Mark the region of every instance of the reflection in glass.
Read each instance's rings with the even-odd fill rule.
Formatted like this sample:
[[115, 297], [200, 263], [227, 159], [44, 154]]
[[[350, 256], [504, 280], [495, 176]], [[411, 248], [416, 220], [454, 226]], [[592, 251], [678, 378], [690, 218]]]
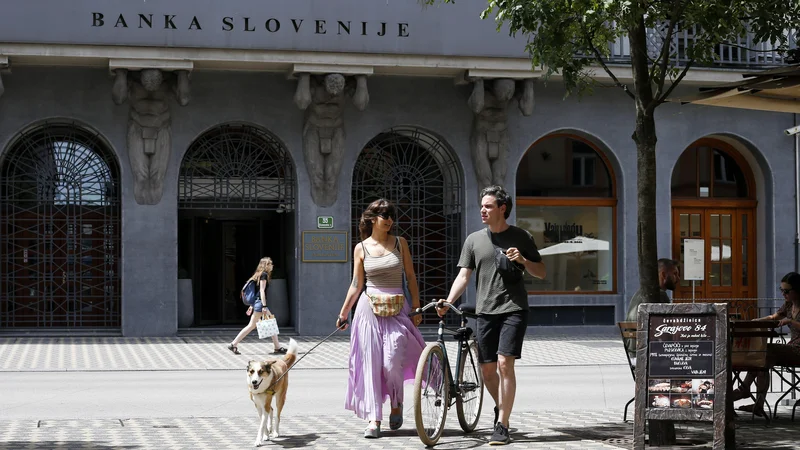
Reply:
[[722, 264], [722, 286], [732, 286], [732, 264]]
[[528, 230], [532, 235], [547, 267], [547, 277], [543, 281], [527, 276], [525, 280], [527, 291], [611, 291], [613, 287], [613, 207], [579, 206], [520, 206], [517, 216], [517, 226]]
[[733, 157], [724, 151], [706, 146], [692, 147], [685, 150], [678, 160], [674, 169], [671, 182], [671, 191], [674, 198], [747, 198], [749, 194], [747, 183], [742, 169]]
[[680, 214], [680, 236], [685, 238], [689, 236], [689, 215], [687, 214]]
[[710, 227], [711, 237], [718, 237], [720, 236], [719, 229], [720, 231], [719, 222], [719, 215], [717, 214], [711, 214], [710, 221]]
[[582, 141], [564, 136], [554, 136], [540, 141], [528, 150], [518, 166], [516, 181], [516, 194], [521, 197], [612, 197], [612, 182], [609, 170], [596, 150]]
[[700, 214], [690, 214], [690, 223], [691, 237], [702, 237], [702, 233], [700, 227]]
[[732, 237], [731, 228], [731, 215], [727, 214], [723, 214], [725, 215], [721, 215], [721, 237]]
[[720, 270], [720, 264], [711, 264], [711, 276], [710, 274], [711, 281], [711, 285], [714, 286], [720, 286], [721, 271]]

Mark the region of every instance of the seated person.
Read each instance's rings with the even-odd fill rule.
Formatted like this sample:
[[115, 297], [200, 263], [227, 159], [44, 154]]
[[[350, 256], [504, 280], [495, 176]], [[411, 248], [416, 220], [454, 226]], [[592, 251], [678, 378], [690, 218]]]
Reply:
[[[675, 290], [680, 280], [678, 268], [678, 262], [671, 259], [663, 258], [658, 260], [658, 270], [660, 293], [659, 303], [670, 303], [671, 301], [665, 290]], [[638, 314], [638, 307], [642, 302], [641, 290], [637, 290], [630, 302], [626, 320], [630, 322], [636, 322]], [[635, 348], [630, 340], [626, 348], [631, 357], [631, 361], [635, 366]]]
[[779, 320], [779, 326], [789, 326], [791, 338], [787, 344], [768, 344], [766, 352], [766, 371], [752, 371], [747, 373], [739, 388], [733, 391], [732, 398], [734, 402], [741, 399], [750, 397], [750, 387], [755, 379], [757, 388], [757, 396], [754, 404], [739, 406], [738, 410], [751, 412], [759, 416], [765, 416], [763, 408], [770, 378], [769, 371], [773, 366], [800, 366], [800, 274], [791, 271], [781, 279], [780, 290], [786, 302], [775, 314], [753, 320]]

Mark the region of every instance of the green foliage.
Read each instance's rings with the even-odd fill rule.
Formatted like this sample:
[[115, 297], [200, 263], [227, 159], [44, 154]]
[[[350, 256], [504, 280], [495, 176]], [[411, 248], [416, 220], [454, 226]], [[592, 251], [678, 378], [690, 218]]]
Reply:
[[[481, 18], [495, 18], [499, 32], [506, 28], [512, 36], [524, 36], [527, 40], [526, 49], [531, 55], [533, 66], [543, 70], [546, 78], [556, 73], [560, 74], [569, 92], [582, 92], [591, 87], [590, 66], [599, 65], [607, 70], [606, 62], [610, 55], [610, 44], [620, 37], [629, 35], [643, 24], [648, 29], [658, 30], [661, 39], [651, 40], [649, 50], [646, 41], [631, 44], [631, 53], [638, 52], [647, 56], [650, 81], [661, 96], [653, 100], [660, 104], [665, 98], [662, 88], [665, 82], [679, 82], [682, 69], [695, 64], [709, 64], [717, 58], [716, 49], [721, 42], [733, 42], [750, 32], [756, 42], [769, 42], [776, 50], [785, 50], [788, 43], [784, 32], [793, 28], [800, 18], [800, 0], [489, 0]], [[671, 45], [674, 35], [691, 30], [696, 38], [687, 41], [688, 47], [681, 50], [681, 57], [685, 59], [678, 67], [676, 47]], [[454, 3], [454, 0], [419, 0], [425, 4]]]

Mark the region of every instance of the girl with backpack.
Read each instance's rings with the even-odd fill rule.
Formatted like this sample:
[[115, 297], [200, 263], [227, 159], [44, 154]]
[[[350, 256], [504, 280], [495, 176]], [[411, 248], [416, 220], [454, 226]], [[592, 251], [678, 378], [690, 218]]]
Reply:
[[[247, 315], [251, 316], [249, 324], [242, 329], [236, 337], [226, 348], [235, 354], [241, 354], [238, 349], [237, 344], [247, 336], [251, 332], [256, 329], [258, 321], [266, 314], [271, 314], [265, 303], [266, 297], [266, 292], [271, 280], [271, 273], [273, 269], [273, 263], [270, 257], [264, 257], [260, 261], [254, 273], [248, 280], [242, 290], [242, 298], [246, 303], [250, 305], [247, 311]], [[287, 353], [287, 349], [279, 344], [278, 336], [272, 336], [274, 348], [273, 354], [283, 354]]]

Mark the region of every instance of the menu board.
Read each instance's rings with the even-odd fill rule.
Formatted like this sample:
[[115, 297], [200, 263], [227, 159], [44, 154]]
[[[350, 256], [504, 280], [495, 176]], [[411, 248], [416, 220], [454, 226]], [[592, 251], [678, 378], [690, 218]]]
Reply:
[[649, 314], [647, 381], [648, 408], [712, 410], [714, 403], [714, 391], [716, 322], [717, 316], [712, 314], [672, 315]]

